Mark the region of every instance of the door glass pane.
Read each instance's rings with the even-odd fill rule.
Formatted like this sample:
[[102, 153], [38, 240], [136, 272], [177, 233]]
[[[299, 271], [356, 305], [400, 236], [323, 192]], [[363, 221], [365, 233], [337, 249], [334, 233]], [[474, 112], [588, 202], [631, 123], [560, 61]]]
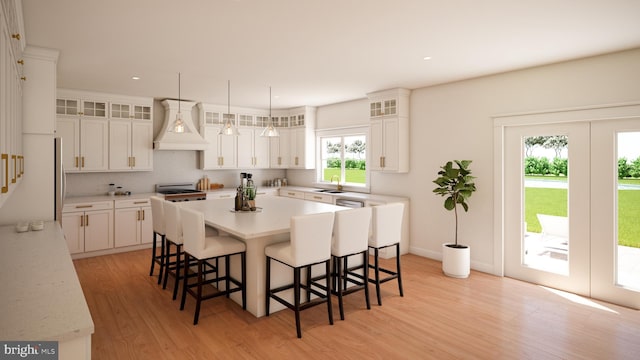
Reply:
[[620, 132], [617, 137], [618, 178], [617, 185], [618, 190], [617, 207], [617, 240], [616, 249], [617, 285], [634, 290], [640, 291], [640, 220], [640, 174], [640, 132]]
[[553, 135], [551, 136], [531, 136], [523, 138], [524, 146], [524, 223], [523, 264], [530, 267], [545, 271], [559, 274], [568, 275], [569, 267], [569, 251], [568, 190], [568, 137], [564, 135]]

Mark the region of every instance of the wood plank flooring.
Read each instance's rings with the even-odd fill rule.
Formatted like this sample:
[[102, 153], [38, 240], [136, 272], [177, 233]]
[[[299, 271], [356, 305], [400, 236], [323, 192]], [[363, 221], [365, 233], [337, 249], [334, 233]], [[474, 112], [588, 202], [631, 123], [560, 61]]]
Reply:
[[324, 305], [301, 312], [303, 338], [297, 340], [293, 312], [286, 310], [258, 319], [229, 299], [219, 298], [203, 302], [199, 325], [192, 326], [194, 300], [188, 297], [185, 311], [179, 311], [179, 301], [171, 301], [172, 282], [165, 291], [156, 284], [157, 278], [148, 276], [150, 249], [74, 261], [95, 325], [92, 346], [93, 359], [417, 359], [640, 359], [640, 312], [626, 308], [587, 299], [593, 306], [578, 304], [542, 287], [514, 280], [475, 272], [467, 279], [452, 279], [442, 275], [440, 262], [412, 255], [402, 256], [405, 297], [399, 297], [396, 282], [383, 283], [383, 306], [376, 306], [375, 288], [371, 285], [372, 309], [366, 310], [362, 291], [345, 297], [345, 321], [339, 319], [337, 298], [333, 298], [335, 324], [329, 326]]

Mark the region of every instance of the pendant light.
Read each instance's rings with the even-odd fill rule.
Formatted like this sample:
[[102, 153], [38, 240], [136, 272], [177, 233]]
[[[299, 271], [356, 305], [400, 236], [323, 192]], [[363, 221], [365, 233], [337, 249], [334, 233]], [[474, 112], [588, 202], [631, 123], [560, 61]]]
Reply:
[[228, 110], [227, 114], [222, 114], [224, 115], [222, 116], [227, 115], [227, 117], [224, 122], [223, 126], [220, 130], [219, 135], [233, 136], [238, 136], [239, 134], [237, 127], [233, 124], [232, 124], [231, 120], [232, 116], [230, 110], [230, 80], [228, 80]]
[[265, 137], [278, 137], [279, 135], [278, 131], [273, 125], [271, 113], [271, 87], [269, 87], [270, 98], [269, 105], [269, 116], [267, 125], [264, 129], [260, 135], [260, 136]]
[[178, 85], [179, 90], [178, 103], [178, 111], [176, 115], [176, 119], [172, 127], [168, 128], [171, 130], [176, 133], [184, 133], [185, 131], [185, 126], [182, 118], [181, 109], [180, 104], [181, 106], [181, 95], [180, 91], [181, 87], [180, 81], [181, 79], [181, 75], [182, 74], [178, 73]]

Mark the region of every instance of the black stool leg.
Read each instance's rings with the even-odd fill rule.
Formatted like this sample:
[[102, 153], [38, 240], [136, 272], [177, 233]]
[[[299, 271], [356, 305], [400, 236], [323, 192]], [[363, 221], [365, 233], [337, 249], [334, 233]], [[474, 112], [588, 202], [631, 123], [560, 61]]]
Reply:
[[400, 296], [403, 297], [403, 290], [402, 283], [401, 270], [400, 249], [400, 245], [398, 242], [396, 245], [396, 255], [397, 277], [399, 289]]
[[185, 303], [188, 286], [188, 276], [189, 262], [190, 256], [189, 254], [185, 252], [184, 271], [183, 283], [182, 296], [181, 301], [180, 310], [184, 310]]
[[152, 247], [152, 251], [151, 264], [149, 276], [152, 276], [153, 274], [154, 269], [155, 265], [157, 244], [156, 246], [157, 238], [157, 233], [155, 232], [153, 232], [152, 237], [153, 235]]
[[294, 270], [294, 308], [296, 325], [297, 335], [298, 339], [302, 337], [301, 331], [300, 318], [300, 291], [301, 293], [300, 284], [300, 272], [301, 268], [297, 266]]
[[241, 255], [241, 266], [242, 276], [241, 274], [242, 282], [241, 292], [242, 296], [242, 302], [243, 310], [246, 310], [246, 252], [242, 252]]
[[381, 296], [380, 283], [379, 262], [379, 249], [375, 247], [374, 256], [374, 265], [375, 281], [377, 297], [378, 305], [382, 306], [381, 305]]
[[330, 272], [330, 259], [326, 261], [325, 271], [326, 287], [327, 304], [329, 321], [330, 325], [333, 325], [333, 316], [331, 298]]
[[343, 286], [343, 281], [342, 277], [344, 276], [343, 272], [342, 263], [342, 258], [335, 257], [334, 260], [334, 265], [336, 266], [337, 284], [337, 293], [339, 301], [339, 306], [340, 316], [341, 320], [344, 320], [343, 296], [344, 287]]
[[163, 276], [164, 266], [165, 246], [165, 235], [161, 235], [161, 246], [160, 265], [160, 271], [157, 284], [159, 285], [161, 283]]
[[182, 245], [180, 244], [176, 244], [176, 260], [175, 279], [173, 293], [172, 299], [176, 301], [178, 288], [180, 278], [181, 260], [181, 255]]
[[198, 280], [197, 286], [196, 307], [194, 316], [194, 320], [193, 325], [197, 325], [199, 318], [199, 314], [201, 305], [202, 297], [202, 293], [203, 271], [203, 260], [198, 259], [197, 270], [197, 282]]
[[270, 313], [269, 309], [270, 305], [271, 292], [270, 285], [270, 274], [271, 262], [271, 258], [267, 256], [266, 259], [266, 269], [265, 290], [266, 288], [265, 295], [265, 313], [268, 317]]
[[364, 268], [363, 273], [365, 276], [365, 278], [363, 282], [364, 284], [365, 297], [367, 309], [371, 309], [370, 305], [369, 288], [368, 283], [368, 279], [369, 259], [368, 250], [367, 250], [363, 252], [363, 260]]
[[171, 242], [169, 241], [165, 238], [166, 246], [165, 244], [164, 264], [164, 268], [165, 270], [163, 278], [163, 289], [166, 289], [167, 282], [169, 273], [170, 261], [170, 254]]

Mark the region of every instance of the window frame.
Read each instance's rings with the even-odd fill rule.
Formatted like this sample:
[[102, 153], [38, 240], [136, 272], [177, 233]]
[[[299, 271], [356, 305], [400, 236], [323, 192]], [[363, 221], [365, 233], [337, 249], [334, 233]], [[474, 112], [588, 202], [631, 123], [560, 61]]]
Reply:
[[[365, 136], [365, 143], [370, 142], [370, 135], [369, 126], [353, 126], [355, 127], [336, 128], [332, 129], [316, 130], [316, 165], [316, 173], [314, 185], [321, 187], [329, 187], [337, 185], [323, 180], [322, 145], [322, 139], [327, 138], [334, 137]], [[343, 191], [370, 192], [370, 180], [369, 157], [366, 151], [364, 159], [366, 164], [365, 175], [365, 181], [364, 185], [345, 184], [342, 178], [340, 183], [343, 187]], [[342, 169], [341, 174], [345, 175], [344, 166], [345, 166], [344, 155], [344, 150], [343, 148], [341, 165]]]

